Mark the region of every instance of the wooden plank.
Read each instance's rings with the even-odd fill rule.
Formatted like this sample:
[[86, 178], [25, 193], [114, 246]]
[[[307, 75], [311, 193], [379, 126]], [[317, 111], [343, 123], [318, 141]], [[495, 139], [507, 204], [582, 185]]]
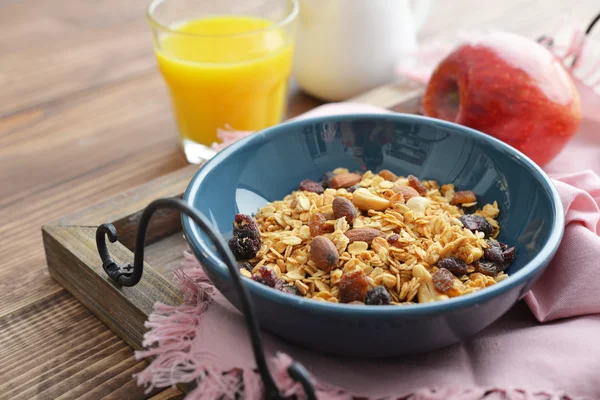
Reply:
[[[127, 191], [109, 200], [60, 219], [52, 224], [61, 225], [98, 225], [109, 222], [114, 224], [119, 234], [119, 241], [127, 247], [133, 249], [137, 225], [143, 209], [154, 199], [165, 197], [181, 196], [193, 175], [199, 167], [195, 165], [190, 165], [141, 186]], [[147, 243], [151, 243], [163, 237], [181, 230], [180, 217], [179, 213], [171, 210], [160, 210], [153, 216], [148, 232]]]
[[178, 232], [153, 243], [147, 246], [145, 250], [145, 260], [150, 265], [158, 272], [169, 279], [172, 277], [172, 273], [175, 269], [179, 268], [183, 259], [183, 253], [188, 247], [187, 243], [184, 238], [181, 232]]
[[105, 200], [135, 186], [137, 182], [142, 183], [186, 164], [185, 159], [178, 152], [177, 145], [160, 144], [151, 148], [128, 157], [120, 164], [110, 164], [58, 186], [52, 187], [5, 207], [0, 208], [0, 282], [5, 283], [0, 291], [0, 317], [40, 300], [62, 289], [49, 276], [45, 261], [40, 226], [64, 215], [89, 206], [99, 201]]
[[184, 398], [184, 394], [178, 389], [172, 388], [170, 388], [150, 398], [149, 400], [181, 400]]
[[127, 387], [127, 395], [119, 398], [136, 400], [145, 398], [142, 388], [132, 385], [131, 375], [144, 369], [147, 363], [134, 360], [131, 348], [111, 332], [80, 303], [63, 290], [41, 302], [25, 307], [0, 320], [0, 399], [70, 399], [78, 397], [96, 399], [118, 392], [120, 387]]
[[[111, 281], [102, 269], [95, 243], [95, 229], [90, 227], [76, 227], [44, 226], [43, 234], [48, 266], [51, 276], [64, 287], [122, 339], [135, 349], [140, 349], [145, 329], [144, 324], [156, 301], [171, 305], [180, 304], [182, 300], [179, 293], [173, 284], [145, 263], [143, 280], [133, 288], [120, 287]], [[119, 242], [108, 246], [115, 261], [119, 264], [132, 261], [133, 254]]]

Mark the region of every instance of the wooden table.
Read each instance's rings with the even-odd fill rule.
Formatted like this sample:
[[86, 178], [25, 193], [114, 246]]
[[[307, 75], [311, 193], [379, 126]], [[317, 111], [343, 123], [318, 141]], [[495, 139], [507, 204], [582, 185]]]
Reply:
[[[177, 145], [176, 132], [165, 87], [157, 70], [144, 15], [145, 1], [104, 0], [100, 2], [69, 0], [58, 2], [27, 0], [0, 0], [0, 133], [0, 378], [0, 399], [24, 399], [39, 398], [134, 399], [146, 397], [130, 376], [145, 367], [145, 362], [135, 360], [131, 349], [50, 278], [46, 268], [40, 232], [41, 225], [184, 166], [186, 162]], [[435, 8], [420, 36], [422, 40], [460, 28], [498, 27], [535, 37], [550, 31], [560, 16], [568, 13], [583, 26], [600, 10], [596, 0], [566, 2], [561, 0], [543, 1], [506, 0], [502, 1], [459, 0], [435, 2]], [[321, 103], [292, 88], [290, 96], [289, 116], [296, 115]], [[181, 397], [176, 388], [153, 394], [156, 400]]]

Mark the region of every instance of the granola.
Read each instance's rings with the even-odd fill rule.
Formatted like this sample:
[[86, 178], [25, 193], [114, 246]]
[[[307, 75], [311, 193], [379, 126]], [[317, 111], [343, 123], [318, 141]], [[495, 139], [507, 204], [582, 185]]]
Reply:
[[499, 212], [497, 203], [485, 204], [472, 213], [464, 212], [479, 205], [473, 191], [456, 191], [453, 184], [440, 185], [434, 180], [421, 181], [414, 176], [402, 177], [386, 170], [375, 174], [370, 171], [361, 174], [340, 167], [325, 176], [322, 182], [303, 181], [298, 190], [261, 208], [255, 215], [255, 224], [247, 222], [248, 216], [236, 216], [235, 235], [231, 242], [236, 248], [250, 240], [254, 252], [236, 251], [246, 257], [240, 265], [240, 274], [279, 290], [320, 301], [375, 305], [403, 305], [443, 300], [475, 292], [508, 278], [505, 271], [515, 258], [515, 248], [496, 241], [500, 229], [497, 219]]

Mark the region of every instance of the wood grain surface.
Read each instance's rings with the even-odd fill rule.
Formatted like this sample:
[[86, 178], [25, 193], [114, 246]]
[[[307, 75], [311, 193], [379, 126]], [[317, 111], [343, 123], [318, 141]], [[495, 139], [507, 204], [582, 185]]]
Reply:
[[[0, 399], [55, 399], [88, 398], [136, 399], [147, 397], [130, 376], [145, 365], [135, 360], [131, 349], [50, 278], [46, 267], [40, 226], [109, 198], [126, 190], [186, 166], [185, 158], [179, 151], [167, 94], [152, 54], [150, 37], [144, 16], [145, 1], [105, 1], [69, 0], [58, 2], [27, 0], [0, 0], [0, 23], [3, 28], [0, 37], [0, 214], [0, 392]], [[570, 2], [559, 0], [506, 0], [501, 2], [473, 0], [438, 1], [419, 39], [425, 41], [461, 28], [503, 28], [534, 37], [551, 31], [562, 16], [567, 15], [584, 26], [600, 9], [597, 0]], [[293, 116], [320, 104], [291, 85], [288, 116]], [[156, 395], [160, 399], [177, 398], [181, 394], [171, 389]]]

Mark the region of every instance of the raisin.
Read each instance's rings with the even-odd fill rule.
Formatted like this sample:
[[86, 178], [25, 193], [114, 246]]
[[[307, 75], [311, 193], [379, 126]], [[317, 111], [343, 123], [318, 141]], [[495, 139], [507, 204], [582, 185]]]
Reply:
[[255, 257], [262, 244], [260, 233], [252, 217], [244, 214], [237, 214], [234, 219], [233, 228], [233, 238], [229, 240], [229, 247], [237, 260], [246, 260]]
[[237, 263], [240, 270], [243, 269], [248, 270], [246, 271], [252, 272], [253, 268], [253, 267], [249, 262], [245, 261], [242, 261]]
[[257, 246], [254, 240], [247, 238], [233, 237], [235, 238], [230, 239], [228, 243], [230, 249], [237, 260], [245, 260], [250, 259], [255, 257], [261, 245]]
[[426, 194], [427, 193], [427, 189], [421, 182], [418, 178], [413, 175], [409, 175], [408, 177], [408, 181], [409, 185], [410, 186], [414, 189], [422, 196]]
[[513, 262], [516, 256], [516, 247], [509, 247], [505, 244], [494, 240], [487, 240], [488, 248], [484, 249], [484, 257], [475, 264], [476, 269], [480, 272], [487, 275], [494, 276], [500, 272], [506, 270]]
[[386, 169], [379, 172], [379, 176], [388, 181], [395, 182], [398, 178], [398, 176], [392, 172]]
[[451, 201], [451, 204], [456, 205], [466, 203], [472, 203], [476, 201], [476, 197], [474, 193], [471, 191], [458, 191], [460, 192], [455, 192], [455, 193]]
[[327, 219], [323, 214], [316, 212], [310, 217], [308, 227], [309, 225], [310, 232], [312, 237], [320, 236], [322, 234], [329, 228], [326, 223]]
[[445, 269], [451, 272], [455, 276], [459, 277], [467, 273], [468, 269], [468, 265], [462, 260], [457, 258], [449, 257], [447, 258], [443, 258], [438, 261], [437, 266], [442, 269]]
[[506, 248], [503, 252], [504, 260], [504, 264], [506, 265], [505, 269], [513, 263], [516, 257], [516, 247], [512, 246], [514, 247]]
[[494, 263], [490, 261], [483, 259], [480, 260], [474, 264], [476, 270], [484, 275], [493, 276], [497, 275], [500, 271], [498, 267], [499, 267], [499, 264]]
[[392, 246], [398, 247], [398, 245], [400, 237], [398, 234], [392, 234], [387, 238], [387, 242]]
[[333, 172], [328, 172], [324, 174], [324, 175], [321, 182], [321, 185], [325, 188], [329, 187], [329, 182], [334, 176]]
[[378, 286], [368, 290], [366, 296], [365, 304], [370, 305], [389, 305], [391, 301], [390, 296], [387, 290], [382, 286]]
[[341, 303], [349, 303], [353, 301], [359, 301], [364, 302], [368, 289], [368, 283], [366, 275], [362, 269], [358, 269], [344, 274], [341, 278], [339, 284], [339, 295]]
[[479, 215], [471, 214], [465, 214], [458, 219], [462, 222], [464, 227], [472, 231], [472, 232], [479, 231], [483, 233], [487, 236], [491, 234], [493, 229], [490, 223], [483, 217]]
[[361, 187], [360, 185], [356, 184], [357, 185], [350, 186], [350, 187], [346, 189], [349, 193], [353, 193], [356, 190]]
[[308, 179], [302, 181], [299, 186], [299, 190], [311, 192], [315, 193], [320, 194], [324, 193], [324, 189], [322, 185], [321, 184]]
[[487, 242], [489, 247], [484, 250], [484, 258], [489, 261], [493, 263], [500, 264], [504, 263], [503, 247], [500, 243], [496, 241], [488, 240]]
[[252, 279], [257, 282], [270, 287], [273, 288], [275, 287], [279, 280], [275, 271], [265, 266], [261, 266], [252, 276]]
[[289, 284], [282, 280], [278, 280], [275, 285], [275, 289], [281, 291], [285, 293], [289, 293], [289, 294], [301, 296], [301, 294], [298, 288], [293, 284]]
[[448, 270], [444, 268], [441, 268], [433, 274], [432, 279], [433, 284], [436, 290], [442, 293], [446, 293], [454, 287], [454, 275]]

